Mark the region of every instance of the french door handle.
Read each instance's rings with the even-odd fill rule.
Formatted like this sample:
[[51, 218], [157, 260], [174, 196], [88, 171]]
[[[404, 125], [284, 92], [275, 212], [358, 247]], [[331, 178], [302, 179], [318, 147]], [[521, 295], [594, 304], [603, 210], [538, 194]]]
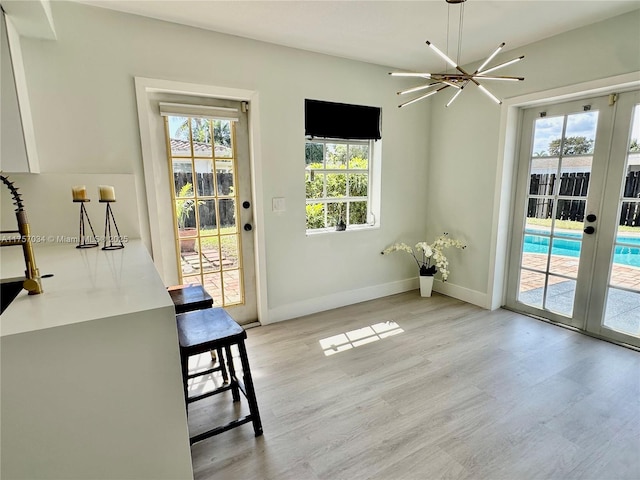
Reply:
[[585, 234], [589, 234], [590, 235], [594, 233], [595, 233], [595, 227], [591, 226], [588, 226], [583, 230]]

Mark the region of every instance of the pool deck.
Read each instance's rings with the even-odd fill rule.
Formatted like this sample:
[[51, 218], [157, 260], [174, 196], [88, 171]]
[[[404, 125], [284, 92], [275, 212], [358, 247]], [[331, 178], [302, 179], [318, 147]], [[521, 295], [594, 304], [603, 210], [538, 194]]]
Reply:
[[[607, 308], [605, 322], [606, 326], [615, 330], [635, 336], [640, 337], [640, 268], [613, 263], [610, 282], [613, 287], [620, 287], [625, 290], [612, 289], [609, 293], [609, 301], [614, 303]], [[568, 281], [565, 277], [554, 276], [553, 273], [576, 279], [579, 262], [579, 258], [552, 255], [550, 266], [549, 286], [561, 287], [560, 283]], [[541, 289], [541, 274], [521, 269], [520, 288], [520, 293], [532, 292], [537, 289]], [[522, 266], [544, 272], [547, 267], [547, 254], [523, 253]], [[572, 308], [568, 305], [569, 310]]]
[[[640, 292], [640, 268], [622, 265], [614, 263], [612, 268], [611, 283], [614, 286], [634, 290]], [[550, 274], [554, 273], [574, 278], [576, 279], [579, 262], [579, 258], [553, 255], [551, 263]], [[523, 253], [522, 266], [540, 271], [546, 271], [547, 254]], [[541, 286], [535, 279], [536, 274], [528, 271], [522, 271], [520, 291], [527, 291]], [[554, 284], [565, 280], [564, 278], [551, 276], [549, 284]]]

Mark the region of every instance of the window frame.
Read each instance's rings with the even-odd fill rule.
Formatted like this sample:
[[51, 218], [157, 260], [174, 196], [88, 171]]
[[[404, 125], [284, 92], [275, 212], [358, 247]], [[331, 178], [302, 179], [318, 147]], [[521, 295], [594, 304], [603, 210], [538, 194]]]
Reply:
[[[305, 163], [304, 169], [305, 173], [305, 205], [321, 203], [325, 205], [324, 212], [324, 224], [328, 224], [328, 213], [326, 205], [332, 203], [344, 203], [348, 206], [344, 217], [347, 221], [346, 231], [355, 231], [379, 228], [380, 188], [380, 166], [381, 140], [369, 139], [349, 139], [322, 137], [313, 137], [305, 134], [305, 148], [308, 143], [323, 144], [323, 168], [311, 170]], [[368, 146], [368, 168], [349, 168], [348, 162], [345, 168], [327, 168], [327, 148], [328, 144], [359, 145]], [[327, 186], [326, 176], [323, 185], [323, 196], [316, 198], [306, 198], [306, 175], [311, 171], [324, 175], [333, 174], [346, 174], [345, 196], [328, 197], [326, 190]], [[368, 178], [367, 191], [367, 196], [349, 196], [349, 174], [366, 174]], [[366, 202], [366, 223], [360, 224], [349, 224], [349, 203], [360, 201]], [[343, 232], [334, 225], [320, 228], [305, 228], [306, 236], [335, 232]]]

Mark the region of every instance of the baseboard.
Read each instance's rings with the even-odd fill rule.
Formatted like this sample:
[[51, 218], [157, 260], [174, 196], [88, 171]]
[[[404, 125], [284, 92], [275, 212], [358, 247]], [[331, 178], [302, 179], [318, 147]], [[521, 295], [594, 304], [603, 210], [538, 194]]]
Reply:
[[480, 292], [456, 285], [449, 282], [444, 282], [439, 279], [435, 279], [433, 290], [437, 292], [486, 309], [491, 309], [491, 302], [487, 293]]
[[403, 280], [334, 294], [322, 297], [318, 297], [277, 307], [269, 310], [267, 320], [261, 318], [261, 325], [270, 324], [341, 307], [400, 293], [401, 293], [419, 288], [417, 277]]
[[[318, 297], [273, 308], [268, 310], [268, 319], [261, 319], [261, 324], [265, 325], [333, 309], [404, 292], [419, 288], [418, 277], [344, 292], [322, 297]], [[475, 291], [436, 279], [433, 291], [488, 309], [489, 301], [486, 293]]]

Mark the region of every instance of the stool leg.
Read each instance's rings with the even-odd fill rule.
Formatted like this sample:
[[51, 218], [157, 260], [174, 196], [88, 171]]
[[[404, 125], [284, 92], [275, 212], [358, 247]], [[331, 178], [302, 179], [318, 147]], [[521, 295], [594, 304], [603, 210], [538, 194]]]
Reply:
[[183, 385], [183, 390], [185, 401], [185, 406], [188, 413], [188, 361], [189, 357], [185, 353], [181, 352], [180, 354]]
[[233, 402], [238, 402], [240, 399], [239, 388], [237, 378], [235, 371], [231, 349], [231, 345], [226, 345], [225, 347], [229, 374], [231, 386]]
[[225, 365], [222, 346], [221, 347], [217, 349], [217, 355], [222, 375], [224, 383], [228, 383], [229, 379], [226, 366]]
[[243, 371], [244, 379], [244, 384], [254, 429], [255, 437], [259, 436], [263, 434], [263, 430], [253, 383], [246, 348], [243, 340], [241, 340], [238, 345]]

